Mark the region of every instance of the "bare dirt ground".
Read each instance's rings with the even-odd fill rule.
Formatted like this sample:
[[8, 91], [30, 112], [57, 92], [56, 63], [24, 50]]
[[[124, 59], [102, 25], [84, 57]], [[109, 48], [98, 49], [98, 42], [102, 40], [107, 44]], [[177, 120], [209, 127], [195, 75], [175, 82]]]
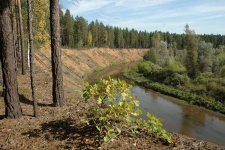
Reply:
[[[63, 108], [55, 108], [51, 106], [52, 102], [51, 89], [52, 88], [51, 81], [50, 50], [39, 49], [36, 53], [36, 67], [35, 72], [36, 94], [38, 102], [38, 106], [39, 118], [33, 118], [33, 111], [29, 75], [18, 75], [18, 81], [20, 98], [23, 115], [21, 118], [13, 120], [11, 119], [4, 119], [4, 108], [3, 97], [0, 97], [0, 149], [49, 149], [47, 150], [64, 149], [128, 149], [172, 149], [176, 150], [187, 149], [201, 149], [214, 150], [225, 149], [222, 146], [200, 140], [198, 140], [174, 133], [173, 134], [174, 144], [168, 144], [157, 138], [147, 135], [136, 137], [130, 137], [125, 134], [120, 135], [110, 142], [99, 145], [99, 140], [98, 140], [95, 128], [91, 126], [84, 128], [79, 128], [79, 115], [80, 107], [84, 105], [80, 96], [82, 87], [84, 82], [83, 79], [84, 75], [91, 72], [100, 70], [106, 67], [119, 64], [126, 62], [133, 62], [141, 59], [143, 55], [147, 50], [128, 49], [122, 50], [102, 49], [76, 50], [63, 49], [62, 54], [64, 83], [65, 105]], [[0, 93], [1, 95], [2, 89], [1, 88]]]

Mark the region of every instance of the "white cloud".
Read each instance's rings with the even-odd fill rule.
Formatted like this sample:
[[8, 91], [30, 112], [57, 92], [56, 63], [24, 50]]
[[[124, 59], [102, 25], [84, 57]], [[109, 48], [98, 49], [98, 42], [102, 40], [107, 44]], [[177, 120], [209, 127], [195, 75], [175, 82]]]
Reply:
[[205, 4], [203, 5], [195, 6], [193, 9], [194, 12], [201, 13], [207, 13], [220, 12], [225, 10], [225, 5], [223, 6], [217, 5], [213, 4], [215, 5], [211, 4], [213, 5]]
[[113, 0], [80, 0], [77, 5], [72, 5], [69, 7], [68, 8], [72, 14], [80, 14], [91, 11], [101, 9], [101, 8], [106, 6], [110, 4], [110, 2], [111, 4]]
[[[199, 19], [207, 20], [212, 19], [216, 19], [220, 18], [225, 19], [225, 14], [217, 14], [213, 15], [205, 16]], [[224, 25], [225, 25], [225, 24], [224, 23]]]
[[185, 24], [187, 23], [194, 27], [201, 30], [201, 32], [208, 32], [213, 33], [214, 31], [218, 33], [218, 29], [213, 31], [208, 31], [210, 28], [208, 22], [212, 22], [212, 18], [215, 24], [221, 28], [221, 34], [225, 34], [225, 31], [223, 30], [225, 23], [225, 0], [218, 1], [206, 0], [190, 0], [186, 1], [176, 0], [78, 0], [79, 2], [78, 6], [73, 4], [68, 5], [69, 1], [71, 2], [73, 0], [65, 0], [60, 2], [67, 4], [68, 8], [73, 16], [77, 15], [82, 16], [89, 21], [93, 21], [97, 19], [107, 25], [117, 26], [122, 28], [127, 27], [130, 29], [133, 28], [139, 30], [146, 30], [150, 31], [159, 30], [173, 32], [183, 33], [183, 29]]

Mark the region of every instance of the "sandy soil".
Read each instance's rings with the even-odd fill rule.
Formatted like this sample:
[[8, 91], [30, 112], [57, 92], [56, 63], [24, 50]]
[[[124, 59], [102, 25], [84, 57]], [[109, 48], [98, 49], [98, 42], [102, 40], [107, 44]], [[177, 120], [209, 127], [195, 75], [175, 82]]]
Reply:
[[147, 50], [129, 49], [122, 50], [106, 49], [101, 48], [99, 49], [77, 50], [63, 49], [62, 52], [65, 102], [65, 107], [61, 108], [55, 108], [51, 106], [52, 102], [51, 87], [50, 50], [39, 49], [36, 53], [36, 58], [35, 62], [36, 66], [35, 73], [36, 92], [38, 103], [39, 118], [33, 118], [33, 110], [31, 97], [30, 80], [28, 75], [18, 76], [18, 81], [21, 105], [23, 110], [23, 117], [15, 120], [9, 119], [4, 119], [4, 109], [3, 98], [0, 96], [0, 149], [47, 149], [51, 150], [60, 149], [161, 149], [175, 149], [173, 150], [188, 149], [209, 149], [225, 149], [224, 147], [211, 143], [191, 138], [174, 133], [173, 134], [174, 144], [167, 144], [163, 141], [149, 135], [137, 137], [130, 137], [124, 134], [117, 137], [113, 140], [106, 144], [101, 145], [100, 146], [96, 136], [96, 129], [90, 126], [91, 127], [80, 129], [79, 126], [79, 119], [78, 112], [80, 111], [80, 107], [87, 104], [82, 103], [80, 95], [83, 84], [83, 76], [88, 73], [99, 70], [106, 67], [127, 62], [133, 62], [141, 59], [143, 55]]

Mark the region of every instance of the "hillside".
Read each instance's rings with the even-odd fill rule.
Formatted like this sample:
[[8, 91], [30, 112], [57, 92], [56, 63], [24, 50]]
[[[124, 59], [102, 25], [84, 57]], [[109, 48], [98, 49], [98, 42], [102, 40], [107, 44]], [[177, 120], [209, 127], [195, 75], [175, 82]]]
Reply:
[[[147, 50], [148, 49], [132, 49], [128, 50], [128, 49], [119, 50], [104, 48], [92, 48], [94, 49], [80, 50], [62, 49], [63, 74], [64, 80], [65, 92], [69, 92], [76, 93], [75, 95], [78, 96], [81, 94], [79, 92], [83, 85], [83, 77], [89, 73], [96, 71], [101, 70], [106, 67], [123, 63], [133, 62], [142, 59], [142, 57]], [[50, 50], [47, 50], [41, 49], [36, 52], [36, 63], [38, 70], [44, 71], [46, 73], [51, 74], [50, 54]], [[68, 94], [65, 94], [66, 98], [67, 98]]]
[[[78, 113], [80, 109], [80, 106], [84, 105], [81, 101], [80, 93], [84, 82], [83, 77], [87, 74], [96, 71], [101, 70], [106, 67], [123, 63], [133, 62], [142, 59], [142, 57], [147, 50], [129, 49], [118, 50], [110, 49], [101, 49], [76, 50], [64, 49], [62, 51], [63, 71], [64, 81], [65, 107], [61, 108], [57, 108], [51, 107], [52, 100], [51, 93], [51, 79], [50, 50], [40, 49], [36, 51], [35, 64], [36, 64], [35, 75], [36, 90], [38, 103], [39, 117], [37, 118], [32, 117], [32, 107], [30, 83], [29, 75], [18, 76], [18, 81], [21, 105], [23, 112], [23, 117], [15, 120], [3, 119], [4, 111], [3, 99], [1, 96], [0, 105], [0, 149], [96, 149], [99, 147], [96, 141], [97, 136], [93, 133], [93, 129], [81, 129], [76, 126], [79, 124], [77, 111]], [[124, 135], [119, 136], [114, 140], [107, 144], [103, 145], [100, 149], [183, 149], [225, 149], [220, 146], [203, 141], [190, 138], [173, 133], [175, 144], [167, 145], [162, 141], [153, 137], [145, 136], [135, 138]]]

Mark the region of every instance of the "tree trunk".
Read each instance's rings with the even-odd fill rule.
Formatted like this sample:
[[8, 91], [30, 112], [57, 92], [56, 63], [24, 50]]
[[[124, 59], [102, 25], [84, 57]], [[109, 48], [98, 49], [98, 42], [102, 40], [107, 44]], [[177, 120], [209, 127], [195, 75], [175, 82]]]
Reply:
[[16, 59], [14, 55], [13, 33], [12, 28], [12, 23], [10, 17], [10, 11], [9, 6], [10, 8], [9, 0], [2, 0], [0, 3], [0, 56], [2, 67], [3, 76], [4, 92], [5, 112], [5, 117], [10, 118], [18, 118], [22, 116], [22, 112], [19, 100], [18, 89], [16, 71]]
[[26, 64], [25, 59], [24, 43], [24, 39], [23, 24], [22, 20], [21, 7], [20, 0], [17, 0], [17, 4], [19, 17], [19, 21], [20, 33], [21, 49], [22, 63], [22, 75], [25, 75], [26, 74], [26, 70], [25, 65]]
[[34, 113], [34, 117], [38, 117], [37, 104], [35, 89], [34, 74], [34, 52], [33, 41], [32, 24], [32, 18], [31, 1], [29, 0], [27, 0], [28, 8], [28, 28], [29, 40], [29, 44], [30, 48], [29, 46], [30, 53], [29, 51], [30, 57], [29, 56], [30, 60], [30, 77], [31, 83], [32, 95], [33, 103]]
[[50, 17], [51, 35], [51, 52], [52, 72], [53, 84], [52, 88], [53, 88], [52, 92], [53, 96], [53, 105], [57, 107], [60, 106], [61, 108], [64, 104], [63, 82], [62, 70], [61, 53], [61, 48], [60, 33], [59, 6], [59, 0], [50, 0]]
[[[14, 51], [16, 58], [17, 56], [16, 46], [17, 38], [17, 29], [16, 14], [16, 4], [14, 0], [10, 0], [11, 15], [12, 24], [13, 36], [13, 43], [15, 47], [15, 51]], [[16, 70], [17, 68], [17, 58], [16, 60]]]

